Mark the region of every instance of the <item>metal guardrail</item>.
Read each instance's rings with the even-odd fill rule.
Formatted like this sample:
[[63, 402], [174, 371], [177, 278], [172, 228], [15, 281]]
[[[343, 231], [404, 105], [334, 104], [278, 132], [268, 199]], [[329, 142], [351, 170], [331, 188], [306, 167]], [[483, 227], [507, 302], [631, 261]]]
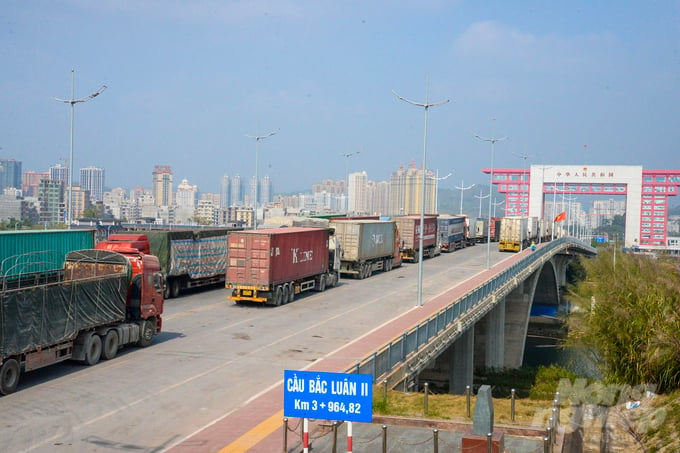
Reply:
[[[455, 333], [461, 334], [469, 324], [475, 322], [480, 315], [478, 308], [484, 312], [495, 304], [496, 299], [507, 294], [523, 280], [555, 255], [569, 248], [580, 248], [583, 252], [595, 254], [596, 250], [592, 247], [573, 238], [559, 238], [525, 256], [519, 261], [490, 278], [426, 319], [380, 348], [371, 355], [364, 358], [346, 370], [350, 373], [372, 374], [374, 385], [402, 364], [413, 358], [416, 353], [446, 331], [455, 328]], [[474, 316], [463, 316], [469, 314]]]

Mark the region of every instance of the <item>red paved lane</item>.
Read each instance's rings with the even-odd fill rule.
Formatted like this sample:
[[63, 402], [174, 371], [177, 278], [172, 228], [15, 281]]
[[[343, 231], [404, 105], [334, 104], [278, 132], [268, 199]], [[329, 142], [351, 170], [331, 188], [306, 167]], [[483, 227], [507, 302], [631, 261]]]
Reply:
[[[241, 452], [258, 453], [283, 452], [282, 422], [283, 418], [283, 381], [273, 387], [254, 397], [239, 409], [229, 414], [168, 450], [173, 453]], [[367, 357], [381, 347], [479, 285], [519, 260], [524, 253], [520, 253], [460, 283], [428, 301], [421, 307], [416, 307], [398, 317], [388, 321], [374, 330], [318, 360], [304, 370], [308, 371], [344, 372], [357, 362], [357, 358]], [[288, 448], [292, 448], [300, 445], [299, 428], [296, 432], [288, 432]], [[297, 426], [298, 419], [289, 421]], [[310, 423], [310, 433], [314, 429]]]

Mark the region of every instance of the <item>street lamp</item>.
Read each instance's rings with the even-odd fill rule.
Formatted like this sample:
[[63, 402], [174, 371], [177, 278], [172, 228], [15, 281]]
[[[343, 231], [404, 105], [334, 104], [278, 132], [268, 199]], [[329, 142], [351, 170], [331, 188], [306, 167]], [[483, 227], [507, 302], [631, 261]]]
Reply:
[[415, 102], [401, 96], [392, 90], [393, 94], [399, 99], [412, 105], [424, 108], [424, 130], [423, 147], [422, 178], [422, 188], [420, 220], [419, 256], [417, 299], [417, 305], [422, 307], [422, 289], [423, 267], [423, 237], [425, 233], [424, 228], [425, 193], [426, 186], [425, 182], [427, 169], [426, 165], [427, 147], [427, 121], [429, 108], [449, 103], [448, 99], [433, 103], [428, 103], [428, 80], [426, 76], [426, 85], [425, 102]]
[[[490, 142], [491, 144], [491, 156], [490, 179], [490, 189], [489, 196], [491, 195], [493, 188], [493, 181], [494, 159], [494, 148], [496, 142], [506, 140], [508, 137], [498, 138], [493, 137], [491, 138], [487, 138], [474, 134], [475, 137], [483, 141]], [[491, 241], [489, 240], [487, 243], [487, 259], [486, 268], [490, 270], [490, 245]], [[491, 235], [491, 224], [490, 220], [491, 214], [491, 203], [489, 203], [489, 211], [488, 234], [489, 239]], [[495, 124], [495, 117], [493, 120]]]
[[489, 194], [482, 196], [482, 190], [480, 187], [480, 194], [479, 196], [475, 195], [474, 197], [479, 199], [480, 200], [479, 205], [479, 209], [478, 218], [482, 218], [482, 200], [490, 197], [490, 194]]
[[501, 202], [496, 202], [496, 197], [494, 197], [493, 210], [493, 217], [496, 217], [496, 206], [499, 206], [506, 202], [504, 201], [506, 200], [499, 201]]
[[444, 180], [452, 176], [452, 173], [448, 173], [447, 175], [442, 177], [438, 177], [438, 169], [436, 170], [435, 181], [435, 198], [434, 202], [435, 208], [435, 214], [438, 214], [438, 182], [442, 180]]
[[461, 180], [461, 185], [460, 187], [456, 186], [456, 189], [458, 189], [461, 191], [460, 204], [460, 210], [459, 214], [462, 215], [463, 213], [463, 195], [464, 191], [472, 188], [476, 185], [474, 184], [473, 184], [467, 187], [464, 186], [464, 182], [465, 181]]
[[349, 178], [348, 161], [351, 156], [355, 155], [360, 154], [360, 150], [355, 152], [348, 153], [344, 153], [340, 154], [345, 158], [345, 174], [347, 178], [347, 184], [346, 188], [347, 192], [347, 196], [346, 200], [347, 206], [347, 211], [349, 215]]
[[[530, 185], [526, 175], [526, 163], [527, 159], [533, 157], [533, 155], [518, 153], [513, 152], [513, 155], [525, 161], [522, 167], [522, 175], [520, 179], [519, 189], [520, 203], [520, 214], [524, 215], [524, 213], [521, 205], [522, 191], [522, 185], [526, 180], [527, 190], [527, 195], [528, 193]], [[528, 206], [526, 214], [528, 217]]]
[[254, 188], [254, 198], [253, 202], [254, 212], [254, 223], [253, 228], [256, 229], [257, 227], [258, 190], [259, 186], [258, 173], [259, 142], [260, 140], [265, 139], [276, 134], [279, 130], [273, 131], [265, 135], [245, 135], [249, 138], [255, 139], [256, 145], [255, 175]]
[[67, 180], [68, 186], [67, 228], [70, 229], [72, 221], [72, 209], [73, 201], [72, 186], [73, 164], [74, 132], [74, 108], [76, 103], [83, 103], [100, 95], [107, 87], [106, 85], [102, 85], [98, 90], [83, 98], [75, 99], [75, 89], [74, 74], [75, 72], [72, 68], [71, 73], [72, 88], [71, 99], [64, 99], [53, 97], [54, 100], [71, 105], [70, 118], [70, 140], [69, 163], [69, 171]]

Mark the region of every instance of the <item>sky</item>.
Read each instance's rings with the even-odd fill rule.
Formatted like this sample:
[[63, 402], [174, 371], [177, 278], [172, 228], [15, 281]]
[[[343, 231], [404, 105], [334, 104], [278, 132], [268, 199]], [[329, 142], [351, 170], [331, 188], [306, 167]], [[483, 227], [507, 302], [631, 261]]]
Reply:
[[[104, 84], [108, 87], [100, 96], [74, 106], [74, 181], [84, 166], [105, 168], [107, 188], [150, 187], [154, 165], [171, 165], [176, 185], [184, 178], [204, 192], [218, 192], [221, 176], [271, 176], [275, 193], [307, 192], [322, 179], [345, 179], [347, 172], [366, 171], [370, 180], [385, 181], [400, 165], [421, 164], [426, 153], [426, 168], [451, 177], [440, 182], [440, 189], [489, 181], [481, 169], [491, 166], [492, 146], [474, 136], [508, 138], [493, 145], [493, 165], [497, 168], [522, 168], [531, 164], [600, 165], [641, 165], [646, 169], [680, 169], [680, 3], [676, 1], [582, 1], [348, 0], [245, 0], [241, 1], [117, 0], [3, 0], [0, 15], [0, 156], [23, 161], [23, 171], [44, 171], [69, 157], [71, 107], [53, 98], [71, 99], [71, 71], [75, 70], [75, 98], [86, 97]], [[400, 100], [394, 93], [418, 103], [448, 102], [425, 109]], [[257, 141], [251, 137], [277, 131], [276, 135]]]

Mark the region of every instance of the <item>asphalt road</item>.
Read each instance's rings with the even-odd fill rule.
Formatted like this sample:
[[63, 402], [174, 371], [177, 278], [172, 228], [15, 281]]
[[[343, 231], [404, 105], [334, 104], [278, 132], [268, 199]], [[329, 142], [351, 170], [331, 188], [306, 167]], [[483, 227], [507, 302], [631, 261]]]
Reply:
[[[219, 288], [198, 292], [165, 302], [164, 330], [149, 348], [126, 348], [114, 359], [90, 367], [68, 362], [24, 374], [16, 393], [0, 398], [0, 436], [3, 452], [161, 452], [245, 404], [248, 400], [281, 380], [285, 369], [300, 369], [416, 305], [418, 264], [406, 264], [388, 273], [378, 273], [366, 280], [342, 280], [340, 286], [321, 293], [309, 292], [287, 305], [276, 307], [236, 305], [226, 299], [226, 289]], [[479, 245], [423, 261], [423, 302], [486, 268], [486, 245]], [[512, 255], [499, 253], [492, 243], [491, 254], [492, 264]]]

